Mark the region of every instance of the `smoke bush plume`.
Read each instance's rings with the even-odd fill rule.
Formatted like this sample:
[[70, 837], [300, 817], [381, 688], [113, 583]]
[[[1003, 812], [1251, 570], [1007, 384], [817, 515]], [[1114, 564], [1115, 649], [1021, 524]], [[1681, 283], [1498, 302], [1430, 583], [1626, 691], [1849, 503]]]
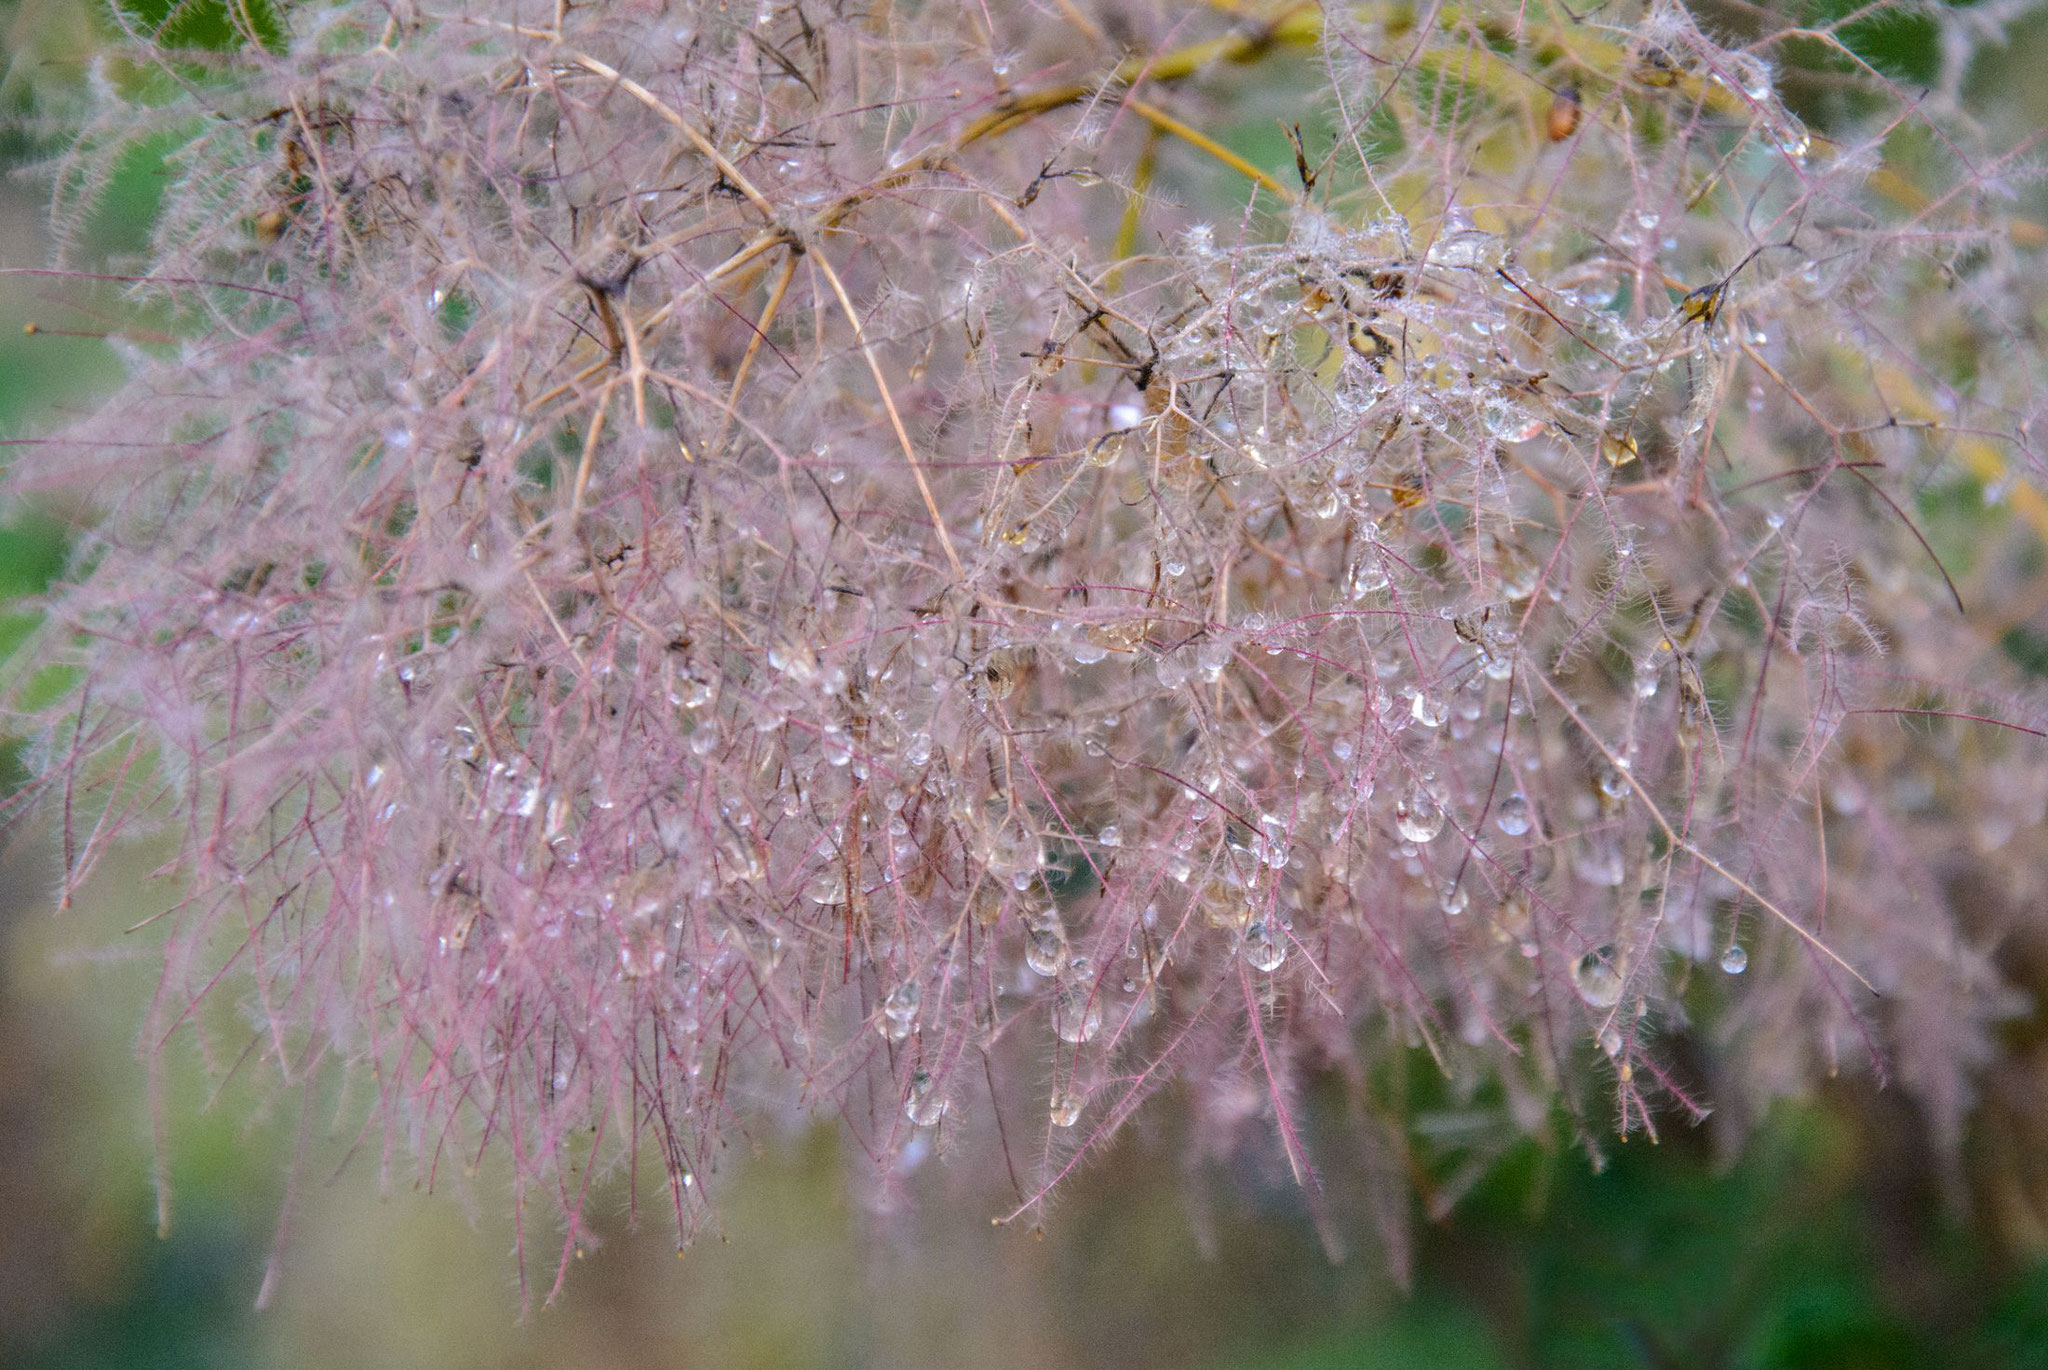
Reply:
[[[1270, 1147], [1321, 1209], [1412, 1147], [1396, 1077], [1419, 1049], [1477, 1119], [1435, 1207], [1531, 1130], [1601, 1146], [1851, 1070], [1890, 1073], [1952, 1144], [2011, 992], [1994, 951], [2043, 902], [2044, 712], [2023, 671], [2040, 545], [2041, 226], [2014, 215], [2030, 155], [1963, 111], [1959, 57], [1930, 90], [1901, 91], [1829, 27], [1721, 32], [1674, 5], [1218, 6], [1155, 3], [376, 4], [341, 2], [235, 14], [223, 42], [181, 49], [137, 28], [96, 63], [73, 150], [55, 168], [59, 233], [75, 235], [125, 150], [161, 139], [172, 176], [135, 294], [175, 321], [164, 342], [126, 341], [127, 386], [91, 418], [20, 451], [10, 483], [90, 510], [33, 660], [74, 668], [69, 695], [34, 713], [40, 809], [61, 829], [68, 891], [125, 829], [174, 824], [181, 861], [147, 1048], [185, 1041], [304, 1091], [389, 1172], [445, 1185], [495, 1157], [547, 1273], [590, 1239], [592, 1183], [610, 1172], [662, 1173], [679, 1241], [711, 1213], [734, 1140], [804, 1115], [838, 1116], [878, 1201], [932, 1145], [997, 1168], [1021, 1219], [1143, 1109], [1176, 1107], [1196, 1158]], [[1957, 874], [1986, 862], [2011, 878], [1974, 908]], [[1406, 1180], [1369, 1198], [1397, 1251]]]

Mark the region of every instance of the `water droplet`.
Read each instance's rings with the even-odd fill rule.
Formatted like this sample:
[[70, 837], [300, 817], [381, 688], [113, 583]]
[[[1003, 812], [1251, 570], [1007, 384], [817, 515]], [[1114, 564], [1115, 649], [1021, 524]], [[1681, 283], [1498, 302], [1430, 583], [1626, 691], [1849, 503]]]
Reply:
[[1277, 936], [1270, 922], [1264, 919], [1256, 919], [1245, 927], [1242, 952], [1248, 964], [1262, 973], [1272, 973], [1285, 961], [1287, 951], [1284, 938]]
[[1740, 975], [1746, 970], [1749, 960], [1747, 951], [1739, 945], [1732, 945], [1721, 955], [1719, 962], [1720, 970], [1730, 975]]
[[948, 1110], [949, 1104], [928, 1072], [920, 1070], [913, 1074], [905, 1106], [906, 1117], [916, 1126], [931, 1126], [937, 1124]]
[[1418, 690], [1412, 698], [1410, 712], [1415, 721], [1431, 729], [1440, 727], [1448, 717], [1449, 711], [1447, 704], [1430, 696], [1425, 692]]
[[1506, 246], [1496, 235], [1475, 229], [1463, 229], [1445, 233], [1428, 249], [1427, 260], [1431, 265], [1444, 267], [1489, 270], [1502, 266], [1507, 260]]
[[1745, 57], [1738, 69], [1738, 77], [1741, 90], [1749, 99], [1760, 103], [1770, 100], [1774, 94], [1774, 78], [1771, 64], [1762, 58]]
[[1049, 1108], [1049, 1119], [1054, 1126], [1067, 1128], [1076, 1125], [1082, 1111], [1083, 1101], [1077, 1093], [1063, 1090], [1052, 1093]]
[[1602, 767], [1598, 779], [1598, 785], [1602, 795], [1611, 800], [1620, 800], [1631, 794], [1632, 786], [1627, 774], [1625, 764], [1611, 764]]
[[818, 666], [815, 655], [809, 645], [800, 641], [786, 640], [769, 645], [767, 658], [771, 668], [799, 683], [808, 682], [816, 677]]
[[1495, 572], [1498, 578], [1500, 591], [1506, 599], [1515, 602], [1527, 600], [1534, 594], [1542, 576], [1542, 568], [1537, 562], [1519, 549], [1510, 545], [1500, 545], [1497, 549]]
[[1444, 828], [1445, 816], [1441, 808], [1427, 790], [1418, 785], [1413, 787], [1395, 803], [1394, 817], [1396, 827], [1403, 839], [1420, 845], [1433, 840]]
[[1804, 127], [1790, 115], [1781, 113], [1779, 117], [1784, 122], [1773, 125], [1768, 132], [1771, 139], [1786, 156], [1797, 162], [1804, 162], [1811, 153], [1812, 141]]
[[1484, 424], [1488, 432], [1504, 442], [1517, 443], [1529, 441], [1540, 435], [1547, 426], [1544, 420], [1513, 403], [1503, 399], [1494, 398], [1488, 400], [1483, 407], [1482, 415]]
[[884, 1037], [893, 1042], [903, 1041], [909, 1036], [914, 1027], [919, 1014], [921, 1001], [921, 986], [913, 979], [900, 984], [885, 997], [882, 1007], [882, 1022], [877, 1026]]
[[1624, 1043], [1622, 1034], [1618, 1027], [1610, 1023], [1601, 1029], [1598, 1038], [1598, 1043], [1603, 1053], [1611, 1059], [1618, 1057], [1622, 1051]]
[[1098, 841], [1103, 847], [1114, 848], [1120, 846], [1122, 835], [1120, 829], [1117, 825], [1111, 824], [1103, 827], [1098, 834]]
[[1624, 988], [1624, 978], [1612, 961], [1612, 948], [1603, 948], [1580, 957], [1574, 965], [1572, 974], [1575, 988], [1582, 1000], [1595, 1009], [1610, 1009], [1620, 1002]]
[[1455, 880], [1446, 883], [1440, 895], [1439, 904], [1442, 912], [1447, 916], [1457, 916], [1465, 912], [1469, 905], [1469, 896], [1463, 885]]
[[1526, 796], [1517, 791], [1502, 801], [1495, 814], [1495, 822], [1500, 831], [1509, 836], [1519, 836], [1527, 833], [1533, 825], [1533, 808]]
[[1034, 973], [1048, 978], [1058, 976], [1067, 966], [1069, 952], [1066, 934], [1058, 912], [1047, 910], [1030, 920], [1026, 929], [1025, 959], [1027, 965]]
[[1062, 985], [1055, 995], [1052, 1012], [1054, 1030], [1061, 1040], [1073, 1044], [1085, 1044], [1098, 1034], [1102, 1021], [1102, 1005], [1092, 982], [1078, 981]]
[[521, 817], [530, 817], [538, 808], [541, 788], [538, 780], [525, 775], [518, 761], [493, 763], [486, 782], [484, 800], [486, 808], [493, 812]]
[[1348, 594], [1353, 601], [1360, 600], [1386, 588], [1390, 582], [1381, 559], [1376, 553], [1368, 551], [1353, 564], [1348, 577]]

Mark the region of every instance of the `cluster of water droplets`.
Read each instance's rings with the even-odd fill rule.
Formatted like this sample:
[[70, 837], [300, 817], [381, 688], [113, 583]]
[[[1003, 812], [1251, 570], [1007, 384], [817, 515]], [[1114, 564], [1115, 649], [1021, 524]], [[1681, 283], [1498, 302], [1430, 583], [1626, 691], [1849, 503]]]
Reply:
[[[1683, 879], [1746, 841], [1729, 789], [1773, 784], [1785, 719], [1764, 717], [1749, 773], [1730, 782], [1719, 730], [1747, 698], [1773, 590], [1798, 582], [1789, 520], [1822, 497], [1768, 480], [1804, 379], [1785, 315], [1866, 286], [1857, 218], [1824, 194], [1800, 209], [1798, 246], [1756, 240], [1803, 185], [1862, 175], [1846, 155], [1823, 165], [1760, 54], [1719, 50], [1679, 15], [1652, 15], [1572, 121], [1571, 148], [1535, 146], [1521, 112], [1489, 128], [1557, 192], [1510, 201], [1454, 188], [1364, 221], [1302, 202], [1201, 219], [1101, 176], [1122, 154], [1108, 113], [1005, 103], [1041, 54], [1022, 37], [962, 31], [917, 51], [933, 84], [832, 104], [767, 55], [804, 53], [810, 18], [772, 0], [664, 27], [641, 89], [667, 93], [708, 47], [734, 73], [688, 112], [715, 147], [755, 146], [744, 171], [795, 236], [759, 256], [759, 290], [721, 256], [751, 194], [692, 145], [670, 166], [674, 126], [626, 88], [559, 71], [550, 99], [614, 98], [632, 173], [612, 188], [665, 247], [629, 278], [563, 287], [558, 260], [523, 285], [550, 335], [506, 312], [434, 366], [465, 365], [479, 451], [440, 466], [432, 414], [449, 374], [357, 387], [397, 396], [335, 448], [415, 464], [444, 509], [350, 508], [356, 544], [324, 554], [416, 579], [332, 619], [381, 619], [324, 649], [380, 712], [362, 737], [330, 738], [351, 811], [385, 911], [437, 977], [498, 1011], [537, 1002], [623, 1059], [656, 1021], [685, 1079], [730, 1046], [744, 1097], [780, 1071], [837, 1079], [871, 1066], [891, 1128], [965, 1127], [975, 1116], [963, 1049], [1044, 1089], [1050, 1127], [1077, 1127], [1090, 1091], [1187, 1047], [1190, 1073], [1240, 1060], [1252, 1027], [1276, 1041], [1423, 1040], [1446, 1015], [1514, 1070], [1546, 1005], [1567, 1005], [1617, 1060], [1642, 1052], [1672, 977], [1700, 964], [1746, 974], [1731, 891], [1686, 895]], [[202, 651], [244, 654], [303, 609], [240, 574], [196, 612]], [[496, 394], [502, 355], [582, 359], [608, 318], [619, 326], [617, 369]], [[989, 100], [1017, 118], [962, 149], [888, 111]], [[1162, 250], [1111, 263], [1071, 213], [1115, 198]], [[1943, 777], [1867, 786], [1824, 776], [1832, 820], [1880, 802], [1931, 812]], [[558, 1106], [591, 1099], [590, 1066], [530, 1063]], [[250, 668], [290, 700], [312, 648]], [[1005, 203], [930, 193], [959, 173], [1016, 190]], [[1549, 92], [1567, 73], [1551, 56], [1501, 44]], [[438, 278], [408, 294], [407, 308], [448, 311], [459, 288]], [[1856, 594], [1901, 573], [1858, 563]], [[582, 209], [546, 211], [574, 242]]]

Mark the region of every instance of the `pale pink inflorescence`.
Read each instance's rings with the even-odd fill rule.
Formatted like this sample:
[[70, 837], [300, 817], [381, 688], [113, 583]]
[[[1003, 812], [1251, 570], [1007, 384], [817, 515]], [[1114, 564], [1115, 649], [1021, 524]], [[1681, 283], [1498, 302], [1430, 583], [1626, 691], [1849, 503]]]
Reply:
[[62, 814], [75, 879], [128, 819], [176, 812], [184, 861], [152, 1044], [200, 999], [229, 995], [271, 1069], [293, 1083], [347, 1077], [384, 1155], [436, 1181], [493, 1154], [578, 1247], [594, 1178], [629, 1163], [664, 1173], [682, 1237], [703, 1220], [735, 1135], [799, 1115], [839, 1115], [881, 1191], [933, 1140], [1009, 1161], [1021, 1214], [1162, 1088], [1177, 1086], [1204, 1155], [1271, 1140], [1307, 1186], [1360, 1151], [1312, 1147], [1300, 1084], [1323, 1077], [1361, 1107], [1315, 1107], [1382, 1150], [1402, 1106], [1389, 1075], [1420, 1049], [1471, 1104], [1478, 1157], [1533, 1129], [1601, 1140], [1889, 1062], [1953, 1137], [1989, 1023], [2010, 1003], [1989, 955], [1998, 928], [1954, 899], [1957, 861], [2005, 862], [2019, 899], [2040, 884], [2041, 717], [1998, 641], [2025, 618], [1984, 604], [2044, 528], [2026, 422], [2039, 411], [2038, 251], [2004, 223], [1998, 147], [1912, 157], [1962, 126], [1951, 90], [1914, 101], [1855, 73], [1824, 138], [1781, 99], [1770, 32], [1717, 41], [1676, 7], [1606, 9], [1584, 24], [1532, 8], [1274, 7], [1267, 21], [1170, 5], [847, 7], [764, 3], [305, 7], [281, 37], [179, 69], [183, 92], [134, 104], [115, 75], [60, 190], [135, 133], [180, 130], [151, 266], [181, 341], [134, 352], [122, 394], [16, 476], [86, 496], [94, 518], [43, 645], [83, 673], [49, 720], [40, 790]]

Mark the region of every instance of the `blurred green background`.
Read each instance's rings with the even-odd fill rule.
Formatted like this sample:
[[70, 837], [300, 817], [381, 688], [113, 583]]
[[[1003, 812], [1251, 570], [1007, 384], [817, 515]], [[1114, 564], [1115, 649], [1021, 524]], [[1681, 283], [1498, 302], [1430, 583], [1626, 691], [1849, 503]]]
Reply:
[[[1064, 1191], [1043, 1234], [988, 1224], [1001, 1198], [918, 1178], [927, 1201], [878, 1217], [850, 1198], [832, 1129], [766, 1139], [727, 1177], [717, 1230], [676, 1260], [658, 1216], [627, 1234], [622, 1192], [599, 1204], [613, 1239], [572, 1270], [562, 1299], [520, 1321], [511, 1226], [487, 1174], [474, 1203], [378, 1183], [377, 1158], [325, 1137], [289, 1204], [285, 1184], [298, 1118], [230, 1085], [217, 1100], [201, 1062], [177, 1058], [166, 1115], [177, 1220], [157, 1238], [144, 1073], [136, 1049], [157, 943], [123, 930], [173, 901], [146, 848], [109, 865], [72, 911], [55, 913], [49, 833], [24, 826], [0, 853], [0, 1367], [638, 1366], [887, 1367], [1189, 1366], [1265, 1370], [1550, 1367], [2048, 1367], [2048, 1267], [2021, 1242], [1991, 1240], [1978, 1137], [1945, 1185], [1901, 1099], [1846, 1084], [1772, 1114], [1742, 1139], [1715, 1124], [1615, 1147], [1602, 1174], [1579, 1151], [1526, 1144], [1499, 1159], [1440, 1222], [1415, 1214], [1410, 1287], [1398, 1288], [1379, 1238], [1347, 1231], [1348, 1259], [1333, 1262], [1284, 1175], [1188, 1171], [1168, 1139], [1134, 1132]], [[87, 336], [122, 316], [112, 290], [48, 277], [0, 276], [0, 436], [33, 436], [117, 376], [110, 348]], [[67, 0], [0, 7], [10, 48], [1, 99], [15, 116], [27, 107], [24, 64], [75, 76], [94, 39], [85, 9]], [[0, 528], [0, 653], [11, 653], [35, 619], [24, 603], [62, 569], [64, 523], [53, 511], [9, 509]], [[141, 248], [161, 168], [145, 153], [112, 186], [86, 249], [114, 267]], [[2048, 26], [2036, 22], [2025, 44], [1982, 65], [1984, 97], [2048, 126], [2048, 104], [2027, 57], [2048, 55]], [[0, 182], [0, 266], [43, 266], [43, 184], [32, 178]], [[253, 1309], [280, 1213], [289, 1209], [292, 1237], [271, 1308]], [[1870, 40], [1895, 71], [1911, 67], [1926, 35], [1886, 28]], [[49, 145], [21, 128], [0, 135], [0, 160], [17, 166]], [[0, 755], [0, 785], [20, 782], [11, 749]], [[532, 1264], [543, 1291], [553, 1269], [546, 1249]], [[1437, 1154], [1447, 1173], [1464, 1161], [1452, 1144]]]

